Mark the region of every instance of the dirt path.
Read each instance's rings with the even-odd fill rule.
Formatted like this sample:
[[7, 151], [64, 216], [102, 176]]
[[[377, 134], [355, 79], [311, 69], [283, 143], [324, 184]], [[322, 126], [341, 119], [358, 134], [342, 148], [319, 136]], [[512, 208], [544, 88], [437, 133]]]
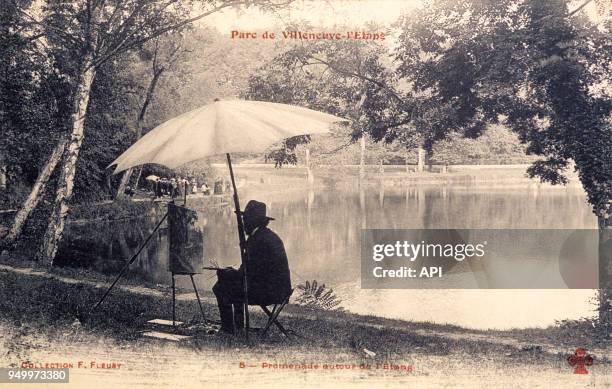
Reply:
[[[474, 358], [466, 354], [453, 354], [445, 356], [433, 356], [414, 353], [404, 360], [382, 361], [367, 358], [360, 362], [351, 360], [350, 356], [331, 352], [327, 354], [297, 346], [268, 345], [256, 349], [240, 346], [225, 350], [188, 348], [178, 344], [141, 340], [122, 345], [82, 332], [77, 328], [66, 333], [64, 343], [47, 342], [41, 334], [31, 334], [26, 339], [27, 355], [22, 355], [23, 360], [35, 363], [71, 363], [69, 387], [82, 388], [166, 388], [291, 387], [374, 387], [452, 388], [457, 387], [483, 388], [487, 387], [516, 388], [555, 388], [610, 387], [610, 377], [603, 366], [593, 366], [587, 376], [575, 375], [567, 364], [553, 364], [531, 365], [502, 363], [494, 358]], [[287, 363], [306, 364], [330, 364], [359, 363], [370, 364], [370, 369], [287, 369], [263, 367], [264, 362], [270, 365]], [[412, 367], [412, 371], [389, 370], [382, 367], [385, 362]], [[112, 369], [91, 368], [92, 363], [120, 363], [120, 368]], [[0, 323], [0, 333], [14, 338], [16, 330], [7, 328]], [[14, 361], [6, 360], [0, 346], [0, 365], [5, 366]], [[20, 383], [19, 388], [29, 387]]]

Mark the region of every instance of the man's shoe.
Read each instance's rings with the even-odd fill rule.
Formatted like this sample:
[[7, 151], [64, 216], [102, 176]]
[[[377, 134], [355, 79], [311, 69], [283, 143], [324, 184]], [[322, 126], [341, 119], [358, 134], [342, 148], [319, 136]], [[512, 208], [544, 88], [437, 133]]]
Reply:
[[225, 327], [221, 327], [218, 333], [221, 334], [225, 334], [234, 335], [234, 330], [230, 328]]

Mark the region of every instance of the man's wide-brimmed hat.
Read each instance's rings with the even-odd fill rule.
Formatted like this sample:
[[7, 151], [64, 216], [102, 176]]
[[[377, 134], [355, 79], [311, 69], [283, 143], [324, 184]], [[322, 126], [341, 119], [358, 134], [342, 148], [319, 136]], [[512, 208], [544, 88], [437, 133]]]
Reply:
[[253, 220], [263, 220], [265, 219], [270, 220], [274, 220], [276, 219], [266, 216], [266, 204], [255, 200], [250, 200], [247, 204], [244, 210], [240, 212], [243, 216], [249, 218]]

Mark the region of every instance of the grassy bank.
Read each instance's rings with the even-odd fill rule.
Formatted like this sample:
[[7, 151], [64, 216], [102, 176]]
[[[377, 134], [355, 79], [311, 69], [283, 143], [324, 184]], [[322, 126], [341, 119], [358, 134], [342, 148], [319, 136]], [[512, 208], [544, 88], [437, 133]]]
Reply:
[[[583, 387], [584, 381], [573, 375], [566, 359], [575, 346], [563, 345], [561, 339], [576, 340], [560, 329], [531, 331], [473, 331], [454, 326], [419, 323], [362, 316], [341, 312], [312, 311], [291, 304], [282, 318], [283, 324], [301, 336], [287, 341], [274, 329], [264, 340], [255, 335], [247, 345], [243, 336], [197, 334], [190, 340], [179, 344], [155, 341], [142, 337], [148, 319], [171, 317], [171, 296], [168, 290], [152, 295], [116, 289], [96, 312], [88, 315], [88, 310], [104, 292], [104, 287], [81, 282], [72, 283], [39, 275], [26, 275], [0, 268], [0, 367], [16, 367], [25, 362], [43, 363], [114, 362], [121, 364], [123, 368], [116, 370], [70, 368], [70, 383], [77, 387], [97, 386], [117, 388], [143, 386], [195, 388], [238, 386], [242, 387], [259, 386], [266, 382], [269, 387], [286, 387], [298, 382], [303, 386], [333, 385], [337, 387], [378, 384], [388, 387], [488, 387], [492, 381], [502, 387], [531, 388], [546, 381], [552, 387]], [[595, 365], [589, 367], [588, 381], [595, 387], [609, 385], [610, 362], [599, 348]], [[368, 366], [368, 370], [300, 370], [264, 368], [264, 364], [314, 364]], [[189, 323], [201, 322], [201, 317], [195, 301], [178, 300], [176, 318]], [[217, 318], [216, 306], [204, 303], [206, 318]], [[258, 328], [264, 323], [264, 317], [253, 309], [252, 324]], [[557, 342], [555, 347], [549, 344], [537, 347], [539, 340]], [[526, 345], [515, 341], [523, 337], [531, 342]], [[410, 370], [393, 369], [389, 366], [405, 366]], [[578, 339], [581, 346], [591, 348]], [[79, 274], [85, 278], [93, 274]]]
[[[366, 165], [362, 184], [377, 184], [383, 183], [387, 186], [416, 185], [441, 185], [452, 184], [457, 185], [472, 184], [492, 185], [501, 184], [506, 185], [510, 184], [519, 186], [540, 185], [539, 180], [528, 178], [526, 172], [529, 165], [462, 165], [450, 166], [445, 172], [442, 166], [428, 166], [423, 172], [416, 172], [413, 166], [406, 167], [401, 165], [385, 165], [381, 171], [379, 165]], [[282, 190], [289, 185], [293, 188], [308, 187], [306, 168], [302, 165], [294, 166], [285, 166], [277, 170], [272, 165], [252, 164], [237, 164], [235, 168], [237, 179], [245, 184], [246, 189], [257, 189], [262, 187], [273, 190]], [[315, 187], [343, 185], [359, 182], [359, 165], [342, 165], [340, 166], [317, 166], [313, 168], [314, 183]], [[580, 186], [577, 176], [570, 168], [568, 175], [571, 186]]]
[[[403, 359], [415, 352], [431, 355], [447, 355], [459, 353], [491, 353], [504, 361], [524, 363], [526, 358], [549, 363], [558, 363], [562, 357], [545, 349], [539, 352], [498, 342], [487, 342], [487, 338], [528, 340], [534, 344], [544, 342], [562, 347], [602, 347], [595, 337], [588, 338], [588, 328], [581, 329], [587, 336], [574, 337], [575, 333], [563, 333], [563, 328], [534, 330], [492, 331], [473, 331], [454, 326], [392, 320], [371, 316], [361, 316], [343, 312], [314, 311], [290, 304], [283, 322], [302, 336], [293, 344], [323, 353], [331, 349], [348, 354], [357, 359], [365, 357], [363, 349], [374, 350], [381, 359]], [[3, 270], [0, 274], [0, 318], [4, 323], [17, 328], [26, 326], [36, 332], [43, 332], [60, 340], [64, 330], [75, 325], [82, 326], [83, 331], [110, 338], [119, 343], [133, 341], [139, 339], [147, 321], [156, 318], [169, 318], [171, 314], [171, 295], [167, 288], [157, 289], [162, 293], [155, 296], [131, 293], [116, 289], [96, 312], [89, 314], [89, 309], [102, 295], [104, 288], [81, 283], [71, 284], [54, 279], [18, 274]], [[241, 339], [201, 335], [185, 347], [217, 349], [243, 343]], [[202, 319], [194, 301], [177, 301], [178, 318], [189, 323], [197, 323]], [[256, 348], [266, 344], [275, 344], [281, 339], [278, 333], [265, 340], [257, 341], [251, 346]], [[217, 319], [217, 311], [214, 305], [204, 304], [206, 318]], [[253, 309], [255, 326], [263, 324], [265, 318]], [[79, 276], [99, 281], [107, 279], [85, 274]], [[455, 337], [436, 336], [436, 333], [464, 335]], [[132, 279], [128, 283], [137, 284], [137, 280]]]

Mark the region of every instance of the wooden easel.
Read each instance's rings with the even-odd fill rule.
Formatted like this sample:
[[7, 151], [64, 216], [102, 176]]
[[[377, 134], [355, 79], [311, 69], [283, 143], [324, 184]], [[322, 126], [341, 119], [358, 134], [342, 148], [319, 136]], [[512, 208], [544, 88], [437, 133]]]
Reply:
[[[172, 282], [172, 323], [175, 327], [176, 317], [176, 304], [175, 281], [175, 275], [189, 275], [199, 306], [202, 316], [204, 322], [206, 322], [206, 317], [205, 317], [200, 297], [195, 283], [192, 275], [199, 273], [177, 273], [171, 272]], [[184, 184], [184, 201], [183, 205], [186, 206], [187, 202], [187, 193], [188, 187], [186, 181]]]
[[196, 285], [192, 276], [199, 273], [171, 273], [172, 279], [172, 325], [175, 326], [176, 320], [176, 304], [175, 281], [175, 275], [187, 275], [190, 277], [193, 288], [195, 293], [204, 322], [206, 322], [206, 318], [203, 309], [202, 305]]

